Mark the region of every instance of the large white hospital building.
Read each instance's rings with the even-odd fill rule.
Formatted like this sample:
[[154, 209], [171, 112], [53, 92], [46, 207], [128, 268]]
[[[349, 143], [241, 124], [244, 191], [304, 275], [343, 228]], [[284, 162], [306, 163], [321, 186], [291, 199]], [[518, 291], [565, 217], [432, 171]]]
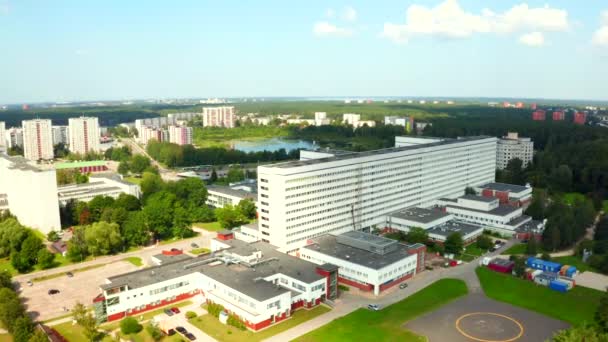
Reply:
[[[428, 144], [416, 137], [416, 143], [407, 146], [357, 153], [347, 153], [316, 159], [288, 162], [258, 167], [258, 196], [260, 237], [286, 252], [294, 251], [308, 244], [312, 239], [328, 233], [336, 235], [347, 231], [384, 226], [387, 215], [401, 209], [414, 206], [431, 206], [435, 200], [444, 197], [452, 198], [463, 195], [466, 187], [474, 187], [494, 181], [496, 164], [496, 137], [469, 137], [456, 139], [428, 139]], [[403, 144], [405, 139], [400, 136], [399, 141]]]

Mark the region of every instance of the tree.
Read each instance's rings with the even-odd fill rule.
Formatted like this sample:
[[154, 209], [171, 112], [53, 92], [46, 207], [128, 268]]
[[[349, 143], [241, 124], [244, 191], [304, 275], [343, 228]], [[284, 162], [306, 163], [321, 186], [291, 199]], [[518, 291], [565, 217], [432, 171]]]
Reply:
[[538, 247], [537, 244], [536, 238], [533, 236], [531, 236], [528, 241], [526, 245], [526, 253], [527, 255], [531, 255], [533, 256], [537, 254]]
[[556, 333], [554, 335], [551, 340], [553, 342], [608, 342], [608, 335], [604, 333], [597, 331], [593, 326], [589, 325], [578, 325], [568, 329], [560, 330]]
[[59, 234], [54, 229], [47, 234], [47, 240], [53, 242], [55, 242], [59, 240], [60, 238]]
[[525, 272], [526, 266], [525, 259], [521, 257], [517, 257], [514, 261], [514, 265], [513, 272], [514, 272], [516, 276], [521, 278], [525, 277]]
[[177, 206], [174, 210], [173, 219], [172, 236], [177, 237], [184, 238], [192, 235], [190, 216], [188, 211], [181, 206]]
[[144, 200], [152, 194], [157, 192], [163, 189], [164, 183], [159, 175], [149, 172], [145, 172], [142, 177], [142, 181], [140, 182], [140, 186]]
[[128, 161], [124, 160], [119, 163], [117, 171], [122, 175], [126, 175], [129, 173], [130, 167]]
[[604, 294], [600, 300], [597, 308], [595, 314], [594, 318], [599, 330], [605, 333], [608, 333], [608, 293], [604, 293]]
[[98, 328], [98, 324], [96, 320], [93, 316], [82, 303], [78, 302], [74, 306], [72, 310], [72, 317], [84, 330], [85, 335], [89, 341], [94, 341], [98, 340], [101, 335], [97, 329]]
[[538, 191], [533, 194], [533, 198], [529, 206], [526, 210], [526, 214], [530, 216], [535, 220], [542, 220], [545, 218], [546, 198], [546, 194], [542, 191]]
[[237, 208], [242, 215], [248, 219], [254, 219], [256, 216], [256, 206], [252, 199], [241, 199], [237, 205]]
[[0, 291], [0, 321], [7, 330], [12, 333], [15, 326], [17, 320], [25, 315], [25, 311], [16, 293], [12, 289], [6, 288], [2, 288]]
[[28, 342], [48, 342], [49, 339], [45, 332], [40, 329], [35, 329], [34, 333], [31, 336]]
[[428, 232], [425, 230], [419, 227], [412, 227], [405, 236], [405, 240], [409, 243], [413, 244], [416, 243], [420, 243], [424, 244], [428, 242]]
[[245, 175], [242, 169], [237, 167], [231, 167], [227, 173], [226, 177], [226, 181], [230, 183], [235, 183], [241, 181], [245, 179]]
[[150, 240], [150, 233], [147, 228], [145, 221], [145, 216], [143, 212], [139, 211], [135, 211], [133, 212], [129, 212], [128, 216], [126, 220], [121, 227], [121, 235], [129, 246], [139, 246], [147, 244]]
[[13, 340], [16, 342], [28, 342], [32, 334], [33, 334], [34, 326], [29, 316], [23, 315], [22, 317], [18, 318], [15, 322], [12, 330]]
[[212, 170], [212, 171], [211, 175], [209, 180], [210, 180], [211, 184], [212, 183], [216, 182], [218, 178], [217, 173], [214, 167]]
[[447, 236], [447, 237], [444, 243], [444, 247], [446, 252], [449, 253], [460, 254], [463, 248], [464, 243], [463, 242], [462, 235], [458, 232], [454, 232]]
[[105, 255], [119, 251], [122, 246], [122, 238], [121, 238], [118, 224], [103, 222], [96, 222], [85, 229], [85, 241], [88, 253], [92, 255]]
[[144, 172], [144, 170], [151, 166], [150, 159], [142, 155], [134, 155], [131, 159], [130, 163], [129, 164], [131, 173], [140, 174]]
[[560, 245], [560, 232], [558, 228], [551, 221], [551, 219], [549, 219], [543, 232], [542, 240], [543, 244], [543, 249], [550, 251], [555, 251]]
[[72, 238], [68, 241], [67, 246], [67, 256], [70, 260], [75, 261], [83, 261], [88, 255], [88, 250], [85, 238], [85, 226], [76, 226], [73, 230]]
[[13, 287], [11, 274], [6, 270], [0, 270], [0, 288], [7, 288], [12, 289]]
[[126, 335], [139, 333], [142, 329], [142, 327], [135, 318], [131, 317], [125, 317], [120, 323], [120, 328], [122, 333]]
[[551, 261], [551, 257], [548, 253], [544, 253], [541, 255], [541, 259], [547, 261]]
[[170, 236], [173, 222], [173, 213], [176, 196], [168, 191], [160, 191], [153, 194], [146, 200], [146, 204], [143, 209], [146, 225], [150, 231], [156, 235], [156, 238], [165, 238]]
[[114, 208], [122, 208], [128, 211], [133, 211], [140, 210], [141, 208], [141, 204], [140, 200], [136, 197], [132, 195], [123, 193], [121, 193], [116, 199], [114, 203]]
[[152, 321], [145, 328], [148, 333], [152, 338], [155, 341], [159, 341], [163, 338], [163, 334], [161, 330], [156, 323]]
[[217, 208], [215, 211], [215, 215], [219, 223], [222, 228], [230, 229], [241, 225], [246, 223], [247, 219], [233, 206], [228, 204], [221, 208]]
[[570, 191], [572, 187], [572, 180], [573, 176], [572, 171], [568, 165], [561, 165], [553, 170], [550, 175], [550, 181], [553, 185], [553, 190], [559, 191], [566, 192]]
[[476, 195], [476, 191], [471, 187], [468, 187], [468, 185], [465, 189], [465, 195]]
[[507, 164], [506, 169], [505, 169], [509, 175], [510, 179], [509, 183], [514, 184], [521, 185], [525, 185], [525, 177], [522, 166], [523, 164], [522, 160], [518, 158], [515, 158], [510, 160]]
[[478, 237], [476, 243], [477, 247], [483, 250], [487, 250], [492, 247], [492, 239], [488, 236], [484, 234], [482, 234], [482, 235]]
[[42, 269], [46, 269], [52, 267], [54, 263], [55, 259], [55, 254], [52, 253], [45, 248], [41, 248], [43, 249], [40, 249], [37, 256], [37, 260], [38, 264]]

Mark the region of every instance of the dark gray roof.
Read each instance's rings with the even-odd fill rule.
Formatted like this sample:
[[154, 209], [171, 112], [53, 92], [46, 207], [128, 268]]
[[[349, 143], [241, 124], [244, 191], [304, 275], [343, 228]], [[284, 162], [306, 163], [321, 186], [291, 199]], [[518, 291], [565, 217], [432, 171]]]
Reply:
[[480, 188], [484, 188], [491, 189], [497, 191], [509, 191], [514, 193], [518, 193], [524, 191], [528, 189], [527, 187], [518, 185], [503, 183], [491, 182], [493, 183], [488, 183], [478, 187]]
[[513, 226], [517, 226], [530, 220], [531, 218], [531, 217], [526, 215], [522, 215], [522, 216], [516, 218], [508, 222], [508, 225]]
[[515, 207], [507, 205], [500, 205], [497, 207], [488, 211], [481, 210], [469, 208], [464, 207], [456, 205], [448, 204], [447, 206], [448, 208], [452, 208], [466, 210], [475, 212], [484, 213], [491, 215], [500, 216], [506, 216], [520, 209], [520, 208]]
[[542, 222], [540, 221], [535, 220], [531, 220], [527, 222], [516, 228], [517, 233], [518, 232], [532, 232], [537, 231], [542, 224]]
[[480, 196], [476, 195], [468, 194], [461, 196], [458, 198], [475, 201], [489, 203], [494, 202], [498, 200], [497, 198]]
[[241, 198], [245, 199], [246, 198], [250, 198], [256, 200], [257, 200], [257, 194], [255, 193], [248, 192], [244, 190], [240, 190], [229, 188], [231, 187], [226, 186], [209, 185], [207, 188], [208, 192], [216, 192], [227, 195]]
[[13, 164], [9, 168], [13, 169], [17, 169], [37, 172], [50, 171], [50, 169], [43, 169], [37, 166], [27, 159], [22, 156], [10, 156], [4, 153], [0, 153], [0, 157], [7, 160]]
[[184, 254], [172, 255], [158, 254], [153, 256], [154, 258], [158, 259], [161, 263], [163, 265], [174, 262], [192, 259], [192, 257], [188, 255]]
[[417, 207], [414, 207], [395, 212], [389, 215], [393, 217], [411, 221], [421, 223], [429, 223], [445, 217], [451, 215], [445, 212], [435, 209], [429, 209]]
[[458, 232], [463, 236], [473, 233], [479, 230], [483, 231], [483, 227], [471, 224], [456, 220], [452, 220], [440, 225], [432, 228], [426, 231], [430, 234], [434, 234], [446, 237], [453, 233]]
[[384, 149], [360, 152], [340, 155], [336, 155], [332, 157], [304, 160], [286, 162], [269, 165], [265, 165], [265, 167], [290, 168], [311, 165], [334, 161], [370, 156], [375, 155], [387, 154], [404, 151], [413, 150], [435, 146], [448, 145], [456, 143], [487, 139], [492, 137], [486, 136], [472, 136], [470, 137], [466, 137], [455, 139], [447, 139], [437, 142], [426, 144], [421, 144], [409, 146], [388, 148]]
[[398, 247], [395, 251], [382, 255], [354, 247], [342, 244], [337, 242], [336, 236], [330, 235], [324, 235], [314, 240], [314, 243], [303, 247], [327, 255], [362, 266], [372, 269], [378, 270], [404, 259], [411, 255], [409, 252], [410, 247], [399, 242]]

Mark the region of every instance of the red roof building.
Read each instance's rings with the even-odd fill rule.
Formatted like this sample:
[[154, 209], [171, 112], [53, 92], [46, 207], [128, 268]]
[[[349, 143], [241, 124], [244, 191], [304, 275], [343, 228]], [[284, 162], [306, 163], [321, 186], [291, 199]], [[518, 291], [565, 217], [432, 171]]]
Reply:
[[552, 117], [553, 121], [561, 121], [565, 120], [565, 113], [562, 111], [555, 111], [552, 113]]
[[544, 121], [546, 117], [546, 112], [543, 110], [537, 110], [532, 113], [532, 120], [537, 121]]
[[573, 122], [576, 124], [584, 125], [586, 121], [586, 113], [582, 112], [576, 112], [574, 115], [574, 117]]

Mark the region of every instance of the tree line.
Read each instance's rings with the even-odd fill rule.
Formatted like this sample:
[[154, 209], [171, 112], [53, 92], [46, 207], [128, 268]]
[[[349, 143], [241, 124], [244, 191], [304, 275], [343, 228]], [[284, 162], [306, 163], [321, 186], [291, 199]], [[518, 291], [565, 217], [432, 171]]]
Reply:
[[0, 217], [0, 257], [9, 257], [12, 265], [18, 272], [23, 273], [31, 271], [36, 266], [42, 269], [53, 267], [55, 260], [55, 255], [49, 251], [43, 243], [43, 239], [36, 235], [34, 230], [21, 225], [17, 219], [9, 214], [11, 212], [5, 211]]

